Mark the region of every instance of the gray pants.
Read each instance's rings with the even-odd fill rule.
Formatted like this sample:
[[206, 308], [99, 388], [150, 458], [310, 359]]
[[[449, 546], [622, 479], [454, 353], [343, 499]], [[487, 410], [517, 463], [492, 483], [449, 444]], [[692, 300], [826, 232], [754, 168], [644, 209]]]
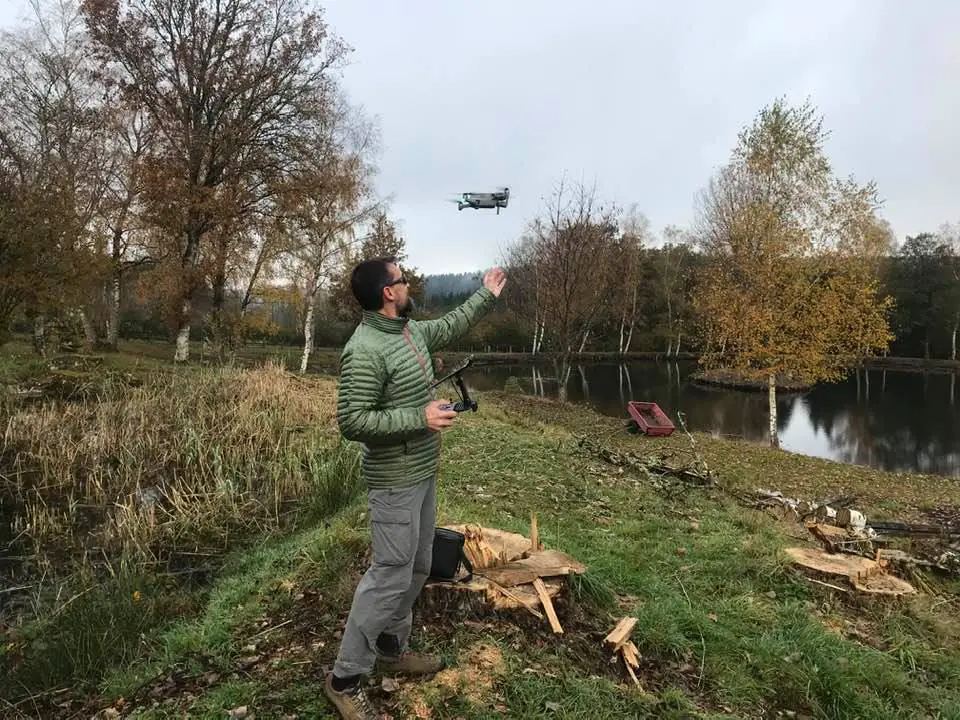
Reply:
[[368, 506], [371, 531], [372, 562], [356, 589], [334, 669], [336, 676], [364, 675], [372, 671], [377, 656], [376, 642], [381, 633], [396, 635], [402, 651], [407, 648], [412, 625], [412, 608], [430, 572], [436, 516], [436, 480], [432, 479], [413, 487], [398, 489], [369, 489]]

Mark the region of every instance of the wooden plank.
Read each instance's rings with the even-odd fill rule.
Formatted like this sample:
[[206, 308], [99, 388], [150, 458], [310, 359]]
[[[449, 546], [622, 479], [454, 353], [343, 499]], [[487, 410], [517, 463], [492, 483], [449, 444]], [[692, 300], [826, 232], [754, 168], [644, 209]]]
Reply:
[[530, 532], [531, 550], [533, 553], [538, 551], [542, 548], [539, 541], [538, 526], [535, 514], [531, 513], [531, 528]]
[[552, 629], [555, 634], [563, 634], [563, 629], [556, 614], [555, 609], [545, 586], [542, 579], [538, 578], [533, 582], [533, 586], [539, 596]]
[[630, 634], [637, 622], [637, 618], [628, 616], [620, 620], [617, 625], [608, 635], [603, 641], [609, 643], [615, 651], [629, 639]]

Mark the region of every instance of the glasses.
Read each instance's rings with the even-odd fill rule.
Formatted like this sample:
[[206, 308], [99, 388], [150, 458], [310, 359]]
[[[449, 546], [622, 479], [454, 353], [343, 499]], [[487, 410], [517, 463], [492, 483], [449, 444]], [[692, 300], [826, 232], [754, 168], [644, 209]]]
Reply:
[[406, 279], [405, 275], [401, 275], [399, 278], [388, 283], [383, 286], [385, 288], [400, 284], [408, 284], [408, 280]]

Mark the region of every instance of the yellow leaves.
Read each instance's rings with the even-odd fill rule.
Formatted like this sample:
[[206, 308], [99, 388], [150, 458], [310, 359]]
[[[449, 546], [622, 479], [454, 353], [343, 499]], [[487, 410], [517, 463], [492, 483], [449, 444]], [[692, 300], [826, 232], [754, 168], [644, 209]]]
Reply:
[[809, 383], [833, 378], [853, 360], [883, 350], [891, 338], [886, 318], [891, 302], [878, 296], [878, 259], [890, 240], [889, 226], [876, 216], [875, 188], [832, 178], [823, 152], [820, 125], [808, 105], [794, 109], [779, 102], [761, 112], [755, 123], [742, 133], [731, 163], [713, 179], [702, 199], [700, 236], [708, 260], [697, 282], [694, 305], [705, 332], [704, 364], [739, 370], [747, 374], [784, 373]]

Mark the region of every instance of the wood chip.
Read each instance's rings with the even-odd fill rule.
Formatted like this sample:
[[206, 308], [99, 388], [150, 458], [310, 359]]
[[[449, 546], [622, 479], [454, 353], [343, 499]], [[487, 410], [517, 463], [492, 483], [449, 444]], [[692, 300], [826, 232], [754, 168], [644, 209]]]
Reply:
[[636, 646], [632, 641], [629, 641], [620, 646], [620, 651], [623, 656], [626, 663], [634, 668], [639, 668], [639, 652]]
[[637, 618], [628, 616], [621, 619], [613, 630], [608, 635], [603, 641], [611, 646], [615, 652], [628, 640], [631, 633], [638, 620]]
[[539, 597], [552, 629], [554, 633], [563, 634], [563, 629], [557, 617], [556, 612], [546, 588], [542, 580], [538, 578], [533, 582], [533, 586]]

